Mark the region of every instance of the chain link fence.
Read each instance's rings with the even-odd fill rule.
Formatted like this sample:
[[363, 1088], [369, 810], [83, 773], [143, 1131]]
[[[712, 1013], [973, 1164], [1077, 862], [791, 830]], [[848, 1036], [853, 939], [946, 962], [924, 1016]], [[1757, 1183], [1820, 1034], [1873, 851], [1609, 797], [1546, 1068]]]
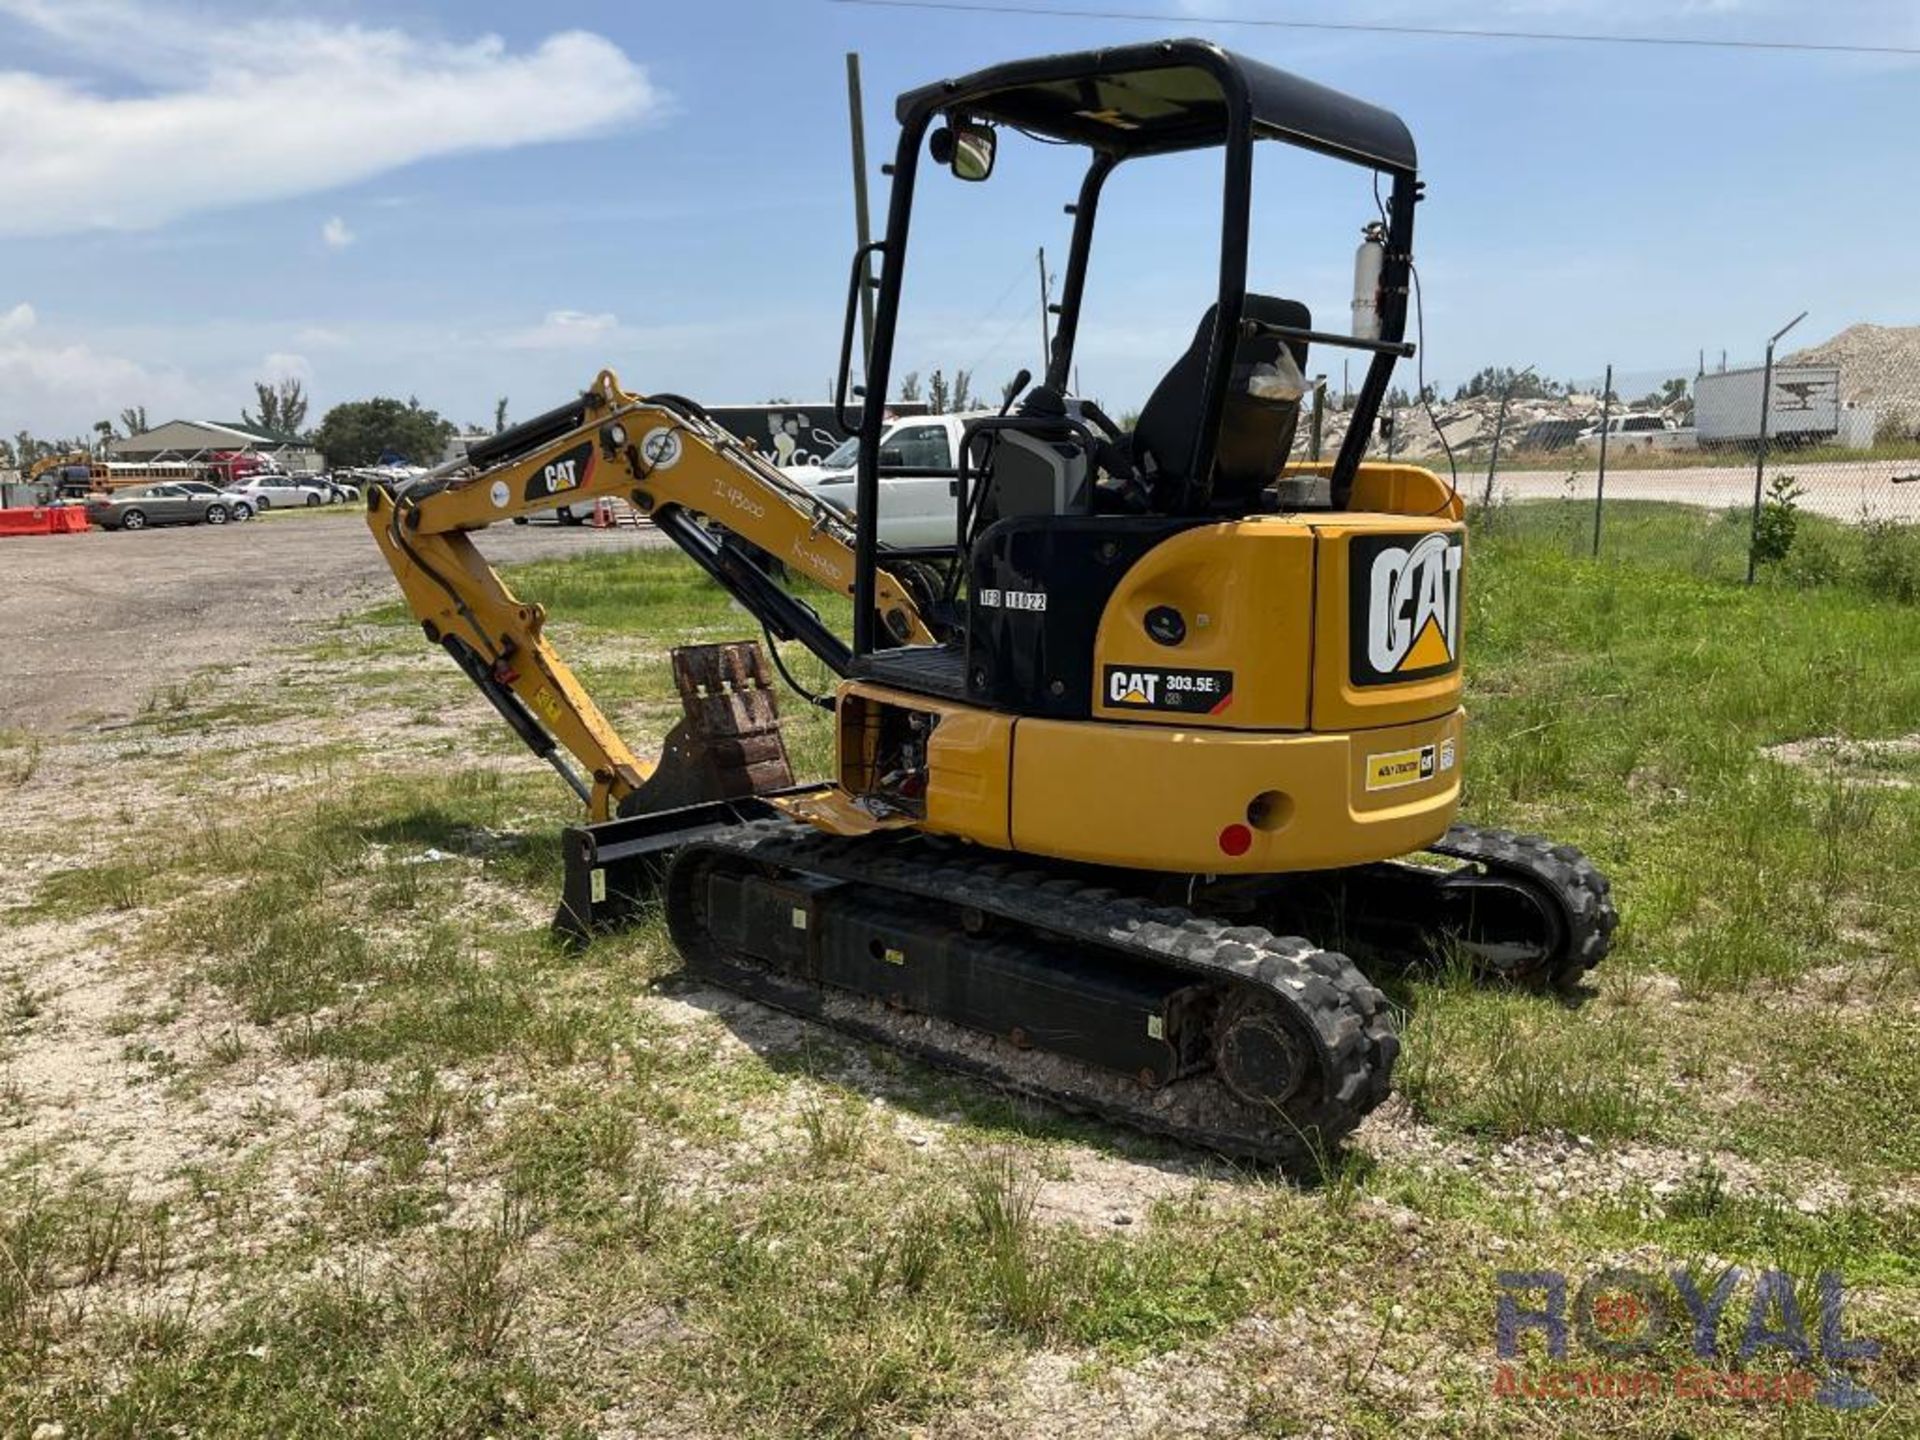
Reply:
[[[1554, 536], [1575, 552], [1672, 563], [1702, 575], [1733, 580], [1782, 579], [1805, 584], [1855, 581], [1905, 600], [1920, 600], [1920, 329], [1860, 325], [1810, 349], [1746, 365], [1719, 356], [1687, 373], [1604, 368], [1590, 376], [1556, 380], [1532, 367], [1489, 367], [1448, 397], [1394, 392], [1372, 451], [1451, 474], [1480, 523]], [[1318, 428], [1324, 453], [1337, 451], [1347, 417], [1335, 392]]]

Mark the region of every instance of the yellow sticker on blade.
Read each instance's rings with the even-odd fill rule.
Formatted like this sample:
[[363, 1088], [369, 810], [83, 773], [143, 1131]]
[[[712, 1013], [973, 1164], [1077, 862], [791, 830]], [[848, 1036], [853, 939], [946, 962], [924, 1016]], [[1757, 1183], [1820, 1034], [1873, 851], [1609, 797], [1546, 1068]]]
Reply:
[[533, 696], [534, 707], [545, 717], [550, 724], [558, 720], [562, 710], [562, 706], [559, 698], [550, 687], [542, 686]]
[[1369, 791], [1386, 790], [1420, 783], [1433, 778], [1436, 770], [1436, 748], [1433, 744], [1419, 747], [1367, 756], [1365, 788]]

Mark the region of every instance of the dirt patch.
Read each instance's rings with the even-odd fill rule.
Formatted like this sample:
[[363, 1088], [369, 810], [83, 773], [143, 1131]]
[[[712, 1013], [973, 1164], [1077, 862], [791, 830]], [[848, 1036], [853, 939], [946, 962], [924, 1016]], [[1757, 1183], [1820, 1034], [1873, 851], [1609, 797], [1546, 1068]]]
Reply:
[[[14, 1102], [4, 1120], [10, 1151], [38, 1154], [37, 1177], [55, 1185], [85, 1174], [144, 1203], [172, 1192], [186, 1166], [219, 1168], [265, 1145], [297, 1152], [277, 1156], [261, 1195], [283, 1198], [295, 1190], [290, 1174], [338, 1143], [348, 1127], [346, 1097], [325, 1082], [321, 1063], [292, 1064], [277, 1055], [273, 1033], [249, 1024], [218, 995], [127, 964], [119, 955], [120, 941], [152, 917], [133, 912], [75, 922], [35, 922], [11, 927], [0, 941], [0, 971], [32, 999], [32, 1016], [16, 1022], [1, 1066]], [[203, 1083], [194, 1073], [222, 1050], [233, 1057], [216, 1083]]]
[[1404, 1099], [1395, 1095], [1369, 1116], [1357, 1134], [1355, 1145], [1369, 1156], [1431, 1176], [1451, 1172], [1470, 1177], [1496, 1195], [1548, 1205], [1642, 1194], [1657, 1203], [1712, 1174], [1720, 1188], [1731, 1197], [1775, 1197], [1803, 1214], [1820, 1214], [1861, 1203], [1886, 1208], [1911, 1203], [1914, 1189], [1905, 1185], [1863, 1193], [1833, 1174], [1806, 1174], [1798, 1184], [1784, 1184], [1778, 1165], [1761, 1165], [1726, 1151], [1614, 1141], [1602, 1146], [1582, 1136], [1528, 1136], [1481, 1146], [1420, 1123]]
[[1873, 740], [1857, 740], [1836, 736], [1811, 737], [1765, 747], [1761, 753], [1778, 762], [1830, 774], [1847, 784], [1894, 789], [1911, 789], [1920, 778], [1920, 734]]
[[[390, 572], [356, 512], [240, 524], [7, 539], [0, 593], [0, 646], [14, 661], [0, 695], [0, 727], [56, 734], [88, 718], [133, 714], [156, 689], [207, 666], [246, 663], [268, 647], [308, 638], [312, 624], [398, 597]], [[501, 525], [475, 537], [483, 553], [497, 563], [664, 546], [665, 538], [652, 529]]]

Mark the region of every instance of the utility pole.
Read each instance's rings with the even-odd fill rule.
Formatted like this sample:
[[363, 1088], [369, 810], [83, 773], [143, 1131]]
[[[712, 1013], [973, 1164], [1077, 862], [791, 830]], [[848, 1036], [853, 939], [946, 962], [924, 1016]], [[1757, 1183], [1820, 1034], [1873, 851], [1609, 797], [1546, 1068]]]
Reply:
[[1762, 484], [1768, 449], [1768, 434], [1770, 419], [1770, 404], [1775, 348], [1778, 340], [1802, 321], [1808, 312], [1803, 311], [1771, 337], [1766, 348], [1763, 376], [1763, 388], [1752, 507], [1749, 551], [1746, 580], [1751, 585], [1756, 579], [1758, 526], [1762, 501]]
[[1040, 314], [1043, 348], [1039, 373], [1043, 381], [1050, 370], [1051, 362], [1051, 341], [1049, 319], [1050, 294], [1044, 249], [1043, 245], [1037, 250], [1040, 296]]
[[[846, 57], [856, 232], [857, 243], [863, 250], [870, 242], [870, 225], [859, 52], [847, 52]], [[873, 299], [867, 260], [863, 259], [859, 293], [862, 328], [862, 374], [865, 369], [865, 358], [870, 352], [873, 324]]]

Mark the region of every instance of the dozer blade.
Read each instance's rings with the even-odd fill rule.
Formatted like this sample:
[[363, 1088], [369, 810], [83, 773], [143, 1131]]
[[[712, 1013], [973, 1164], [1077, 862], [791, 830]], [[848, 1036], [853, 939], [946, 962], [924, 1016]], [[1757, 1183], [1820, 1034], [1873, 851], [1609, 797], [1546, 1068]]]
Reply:
[[794, 785], [767, 658], [757, 640], [676, 647], [669, 657], [684, 715], [666, 738], [658, 765], [645, 784], [620, 804], [620, 819], [569, 827], [562, 834], [565, 883], [552, 928], [563, 936], [582, 943], [596, 932], [617, 928], [638, 918], [653, 898], [671, 851], [743, 823], [777, 814], [768, 797], [807, 794], [827, 787]]

